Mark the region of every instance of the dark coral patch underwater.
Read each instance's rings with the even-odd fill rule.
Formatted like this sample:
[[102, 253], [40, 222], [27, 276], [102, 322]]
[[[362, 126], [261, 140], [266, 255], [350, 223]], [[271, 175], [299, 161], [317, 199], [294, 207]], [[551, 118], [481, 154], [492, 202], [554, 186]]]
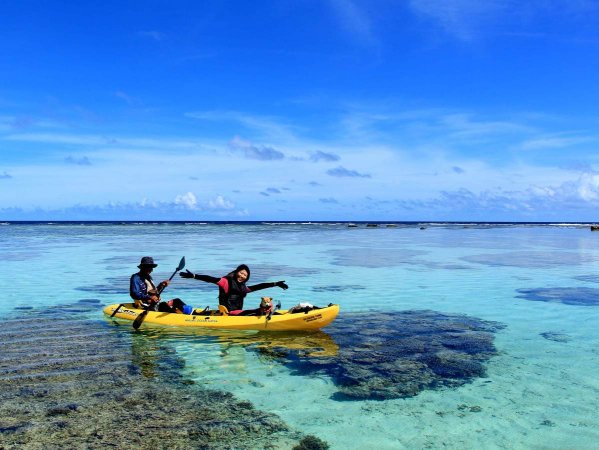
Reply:
[[93, 321], [77, 317], [79, 312], [99, 307], [94, 299], [83, 299], [76, 304], [30, 311], [18, 319], [0, 321], [0, 340], [2, 344], [0, 355], [0, 449], [20, 448], [59, 449], [67, 448], [188, 449], [268, 449], [291, 448], [309, 441], [327, 449], [327, 444], [314, 437], [292, 430], [276, 415], [255, 409], [251, 403], [237, 399], [228, 392], [204, 388], [183, 377], [180, 372], [185, 363], [164, 340], [154, 339], [142, 332], [133, 332], [130, 326], [113, 326], [105, 321]]
[[550, 268], [562, 266], [570, 266], [581, 265], [595, 262], [595, 258], [591, 255], [574, 252], [530, 251], [514, 251], [510, 252], [491, 254], [482, 254], [466, 256], [461, 259], [468, 262], [481, 264], [492, 267], [511, 267], [534, 268]]
[[546, 288], [518, 289], [517, 292], [521, 294], [515, 297], [532, 301], [556, 303], [561, 303], [566, 305], [585, 306], [599, 306], [599, 288], [573, 287], [559, 287], [557, 288]]
[[324, 352], [323, 356], [316, 356], [313, 349], [306, 351], [286, 345], [271, 345], [251, 344], [246, 347], [264, 356], [283, 363], [293, 369], [299, 375], [325, 375], [331, 377], [338, 389], [335, 400], [380, 400], [415, 396], [424, 390], [460, 386], [476, 378], [485, 376], [485, 362], [497, 353], [493, 343], [493, 333], [503, 328], [502, 324], [462, 315], [444, 314], [432, 311], [383, 312], [345, 313], [326, 329], [326, 334], [338, 347], [335, 352]]
[[548, 332], [544, 332], [540, 333], [541, 336], [546, 339], [551, 341], [565, 343], [570, 341], [571, 337], [568, 335], [563, 333], [550, 331], [546, 331]]
[[579, 281], [589, 282], [594, 283], [599, 283], [599, 275], [583, 275], [574, 277], [573, 278]]

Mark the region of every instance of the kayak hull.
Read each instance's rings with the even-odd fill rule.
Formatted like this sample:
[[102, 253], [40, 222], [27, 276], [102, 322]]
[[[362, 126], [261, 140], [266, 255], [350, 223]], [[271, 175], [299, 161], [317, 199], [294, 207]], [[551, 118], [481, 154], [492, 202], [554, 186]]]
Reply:
[[[332, 305], [327, 307], [313, 310], [306, 313], [289, 313], [283, 310], [278, 314], [271, 316], [270, 320], [266, 320], [265, 316], [203, 315], [204, 314], [192, 315], [149, 311], [145, 318], [144, 323], [148, 323], [160, 325], [182, 327], [193, 327], [209, 329], [251, 330], [264, 331], [282, 331], [317, 330], [330, 324], [337, 316], [339, 312], [339, 305]], [[106, 306], [102, 312], [110, 317], [118, 307], [119, 308], [114, 318], [134, 321], [144, 310], [137, 308], [131, 303], [125, 304], [114, 304]]]

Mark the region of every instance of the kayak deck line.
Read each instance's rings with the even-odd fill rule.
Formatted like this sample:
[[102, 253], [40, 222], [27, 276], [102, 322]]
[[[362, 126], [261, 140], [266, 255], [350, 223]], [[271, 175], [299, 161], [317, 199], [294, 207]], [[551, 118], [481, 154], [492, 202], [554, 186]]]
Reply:
[[[223, 315], [215, 312], [196, 309], [192, 315], [164, 312], [148, 311], [145, 322], [161, 325], [220, 329], [243, 330], [276, 331], [317, 330], [330, 324], [337, 316], [339, 312], [339, 305], [331, 305], [306, 312], [290, 313], [286, 310], [280, 310], [267, 321], [267, 316], [245, 316]], [[103, 311], [105, 315], [115, 318], [134, 321], [144, 310], [140, 308], [136, 308], [132, 302], [123, 304], [114, 304], [106, 306]]]

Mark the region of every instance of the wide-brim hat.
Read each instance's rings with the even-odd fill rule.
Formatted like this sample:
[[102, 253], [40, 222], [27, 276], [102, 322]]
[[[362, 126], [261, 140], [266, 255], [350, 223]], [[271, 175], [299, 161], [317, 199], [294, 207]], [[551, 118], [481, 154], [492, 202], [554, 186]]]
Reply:
[[147, 267], [153, 267], [151, 268], [157, 267], [157, 264], [155, 264], [153, 258], [148, 256], [145, 256], [141, 258], [141, 261], [139, 265], [138, 264], [138, 268]]

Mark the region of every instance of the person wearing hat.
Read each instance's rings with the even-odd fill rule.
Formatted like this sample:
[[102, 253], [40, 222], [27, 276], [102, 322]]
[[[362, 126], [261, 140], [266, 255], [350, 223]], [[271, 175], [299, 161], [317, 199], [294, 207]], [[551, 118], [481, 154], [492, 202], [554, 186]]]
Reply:
[[249, 293], [268, 288], [279, 287], [286, 290], [289, 286], [283, 281], [261, 283], [247, 287], [245, 282], [249, 281], [250, 275], [250, 270], [247, 265], [241, 264], [235, 270], [220, 278], [213, 277], [208, 275], [195, 274], [187, 270], [184, 272], [180, 272], [180, 276], [184, 278], [192, 278], [202, 281], [215, 284], [219, 287], [219, 305], [223, 306], [227, 309], [229, 314], [237, 315], [242, 314], [244, 298]]
[[184, 313], [187, 305], [181, 300], [177, 298], [164, 302], [160, 302], [160, 297], [159, 293], [170, 283], [167, 279], [155, 286], [153, 280], [150, 274], [157, 265], [151, 256], [143, 256], [138, 267], [139, 271], [131, 276], [130, 281], [130, 296], [134, 301], [136, 307], [165, 312], [169, 312]]

